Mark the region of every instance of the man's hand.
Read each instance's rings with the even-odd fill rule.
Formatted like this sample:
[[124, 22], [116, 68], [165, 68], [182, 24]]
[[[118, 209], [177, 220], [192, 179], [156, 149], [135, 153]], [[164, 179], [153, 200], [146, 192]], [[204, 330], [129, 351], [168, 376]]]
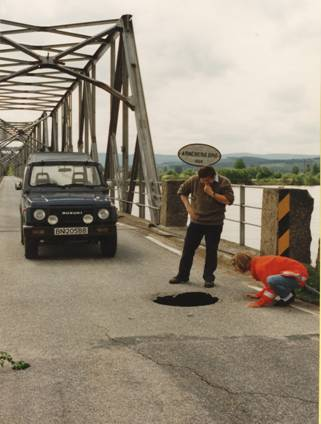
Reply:
[[191, 220], [195, 221], [199, 218], [199, 214], [195, 213], [195, 212], [191, 206], [189, 206], [187, 210], [187, 211], [190, 216]]
[[204, 186], [204, 192], [210, 196], [211, 197], [215, 196], [214, 195], [214, 192], [210, 185], [206, 184]]
[[190, 203], [189, 202], [188, 197], [184, 195], [180, 195], [181, 200], [183, 203], [186, 209], [188, 214], [189, 214], [191, 219], [194, 221], [198, 219], [199, 217], [199, 215], [195, 213], [193, 208], [192, 208]]

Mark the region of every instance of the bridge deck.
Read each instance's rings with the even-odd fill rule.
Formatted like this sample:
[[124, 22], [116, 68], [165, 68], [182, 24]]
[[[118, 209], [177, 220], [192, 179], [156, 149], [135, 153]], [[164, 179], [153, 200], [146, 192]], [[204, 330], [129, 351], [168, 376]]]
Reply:
[[0, 342], [0, 349], [30, 363], [31, 369], [14, 373], [9, 367], [1, 369], [0, 402], [0, 421], [11, 423], [156, 423], [288, 423], [317, 422], [318, 346], [319, 319], [317, 307], [299, 304], [305, 310], [268, 308], [253, 310], [245, 307], [247, 302], [244, 296], [254, 282], [221, 265], [217, 274], [217, 287], [209, 291], [220, 299], [216, 304], [202, 307], [178, 308], [156, 304], [151, 301], [160, 294], [188, 291], [207, 291], [201, 286], [202, 256], [196, 257], [190, 285], [171, 287], [166, 282], [177, 270], [179, 245], [156, 234], [121, 221], [119, 225], [119, 251], [114, 259], [103, 259], [95, 246], [78, 246], [74, 249], [56, 246], [41, 248], [41, 259], [33, 261], [25, 260], [20, 242], [18, 205], [20, 192], [14, 191], [14, 177], [5, 177], [0, 185]]

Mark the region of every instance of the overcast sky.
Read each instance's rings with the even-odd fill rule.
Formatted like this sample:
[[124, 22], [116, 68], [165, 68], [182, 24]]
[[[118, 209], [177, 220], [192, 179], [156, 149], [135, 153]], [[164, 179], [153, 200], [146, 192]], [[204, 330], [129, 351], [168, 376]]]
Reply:
[[[88, 1], [70, 0], [28, 0], [0, 0], [0, 18], [34, 24], [47, 25], [115, 18], [125, 14], [132, 14], [150, 124], [155, 152], [175, 154], [180, 147], [191, 142], [202, 142], [214, 145], [224, 154], [234, 152], [319, 154], [319, 2], [312, 0], [175, 0], [156, 1], [152, 0], [92, 0]], [[106, 127], [98, 122], [99, 151], [104, 151], [106, 143]], [[25, 116], [18, 112], [16, 121]], [[1, 112], [0, 117], [10, 117]], [[99, 102], [99, 107], [103, 108], [103, 102]]]

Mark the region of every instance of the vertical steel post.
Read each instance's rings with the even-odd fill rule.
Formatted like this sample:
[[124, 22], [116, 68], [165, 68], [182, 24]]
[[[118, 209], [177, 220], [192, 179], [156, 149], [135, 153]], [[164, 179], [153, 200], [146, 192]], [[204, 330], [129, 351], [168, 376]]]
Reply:
[[34, 129], [33, 134], [33, 136], [31, 140], [30, 151], [31, 153], [35, 151], [35, 146], [37, 143], [38, 136], [38, 132], [37, 125]]
[[37, 137], [36, 142], [34, 146], [34, 152], [36, 152], [43, 149], [42, 131], [42, 122], [39, 122], [37, 125]]
[[66, 125], [67, 145], [67, 151], [72, 153], [73, 149], [72, 138], [72, 96], [70, 93], [66, 98], [66, 107], [67, 111], [66, 116]]
[[49, 145], [48, 142], [49, 142], [48, 129], [48, 119], [47, 114], [48, 113], [44, 112], [43, 116], [47, 118], [43, 121], [43, 136], [42, 134], [43, 141], [43, 145], [47, 151]]
[[245, 185], [240, 185], [240, 245], [243, 246], [245, 245], [245, 199]]
[[[98, 162], [97, 136], [96, 138], [96, 88], [93, 84], [91, 87], [91, 94], [90, 98], [91, 102], [90, 115], [91, 140], [91, 157]], [[91, 71], [91, 75], [92, 79], [96, 79], [96, 67], [93, 63]]]
[[64, 100], [61, 107], [61, 135], [62, 139], [61, 144], [61, 151], [64, 152], [66, 151], [66, 145], [67, 147], [66, 138], [66, 100]]
[[85, 153], [89, 154], [89, 112], [88, 108], [89, 94], [89, 84], [88, 82], [84, 82], [84, 95], [83, 99], [84, 115], [84, 135]]
[[[112, 181], [111, 183], [110, 194], [113, 199], [115, 198], [115, 194], [114, 183], [115, 182], [113, 166], [112, 165], [112, 161], [110, 157], [107, 156], [111, 154], [110, 147], [109, 143], [107, 146], [105, 162], [105, 178], [108, 176]], [[110, 52], [110, 86], [114, 88], [115, 74], [115, 51], [116, 53], [115, 46], [115, 39], [112, 39], [111, 43]], [[113, 97], [111, 95], [110, 98], [110, 116], [111, 118], [111, 113], [113, 101]]]
[[57, 111], [54, 111], [52, 115], [52, 119], [51, 144], [51, 149], [53, 152], [57, 152], [58, 150], [58, 124]]
[[139, 217], [145, 219], [146, 213], [145, 200], [146, 202], [145, 195], [145, 189], [146, 185], [145, 184], [143, 171], [142, 166], [140, 161], [139, 178], [139, 204], [140, 202], [139, 211]]
[[[122, 108], [122, 198], [125, 199], [127, 198], [128, 185], [129, 167], [128, 153], [129, 145], [129, 124], [128, 107], [123, 101]], [[128, 77], [125, 65], [122, 67], [123, 73], [122, 77], [123, 81], [123, 95], [128, 98]], [[127, 208], [126, 204], [124, 204], [124, 210], [128, 209]], [[123, 58], [123, 64], [125, 64], [125, 56]], [[122, 55], [124, 56], [124, 51]]]
[[[137, 53], [131, 16], [127, 15], [121, 17], [121, 22], [123, 27], [122, 38], [124, 43], [124, 47], [128, 74], [129, 78], [133, 101], [135, 106], [135, 116], [138, 135], [138, 140], [140, 147], [141, 160], [149, 205], [160, 209], [160, 199], [161, 197], [156, 165], [152, 142], [145, 101]], [[159, 224], [159, 210], [155, 209], [150, 209], [151, 221], [155, 224]]]
[[78, 110], [79, 114], [78, 119], [78, 143], [77, 148], [78, 152], [83, 152], [83, 125], [84, 119], [83, 98], [83, 87], [84, 85], [82, 81], [79, 81], [78, 90]]

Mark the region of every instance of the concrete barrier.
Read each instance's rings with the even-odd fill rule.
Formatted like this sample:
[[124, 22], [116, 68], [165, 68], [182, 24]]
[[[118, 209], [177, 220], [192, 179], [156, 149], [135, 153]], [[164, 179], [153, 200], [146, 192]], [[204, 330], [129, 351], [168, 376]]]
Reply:
[[160, 225], [167, 227], [185, 227], [187, 223], [187, 214], [186, 210], [177, 193], [179, 186], [186, 180], [169, 180], [162, 183], [162, 198], [160, 216]]
[[310, 251], [312, 237], [311, 235], [310, 224], [314, 201], [307, 190], [295, 189], [271, 188], [267, 188], [263, 190], [261, 242], [261, 255], [278, 255], [290, 257], [305, 263], [311, 263], [311, 249]]

